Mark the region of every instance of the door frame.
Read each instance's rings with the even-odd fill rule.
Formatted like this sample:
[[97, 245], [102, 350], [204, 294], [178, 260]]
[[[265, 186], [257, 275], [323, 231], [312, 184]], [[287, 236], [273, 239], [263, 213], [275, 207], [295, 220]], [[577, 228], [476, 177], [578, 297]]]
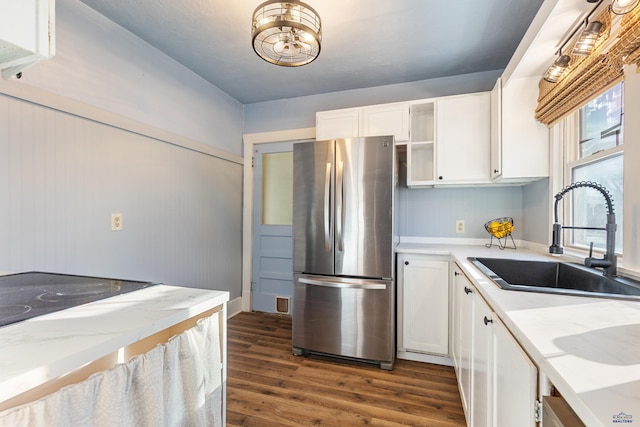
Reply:
[[291, 142], [315, 140], [315, 127], [278, 131], [243, 134], [244, 153], [243, 180], [243, 246], [241, 311], [251, 311], [251, 289], [253, 238], [253, 182], [254, 177], [253, 168], [253, 160], [254, 146], [258, 144], [277, 142]]

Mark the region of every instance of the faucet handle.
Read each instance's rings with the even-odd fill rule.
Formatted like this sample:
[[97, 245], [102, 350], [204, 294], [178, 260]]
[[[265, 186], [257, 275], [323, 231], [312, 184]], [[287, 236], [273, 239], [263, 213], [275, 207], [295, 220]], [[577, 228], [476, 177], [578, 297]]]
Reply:
[[597, 258], [593, 258], [592, 254], [593, 250], [593, 241], [590, 244], [589, 256], [584, 260], [584, 265], [589, 268], [607, 268], [612, 265], [612, 261], [605, 256], [603, 259]]

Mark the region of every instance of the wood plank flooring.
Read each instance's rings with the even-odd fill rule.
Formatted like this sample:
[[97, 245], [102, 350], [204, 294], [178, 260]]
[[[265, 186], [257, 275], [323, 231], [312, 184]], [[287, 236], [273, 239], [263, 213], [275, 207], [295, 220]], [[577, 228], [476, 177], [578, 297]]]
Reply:
[[228, 333], [227, 426], [355, 426], [359, 425], [382, 426], [466, 426], [453, 368], [397, 359], [393, 372], [384, 371], [375, 365], [324, 358], [318, 356], [300, 357], [291, 355], [291, 319], [287, 316], [258, 313], [241, 313], [228, 320]]

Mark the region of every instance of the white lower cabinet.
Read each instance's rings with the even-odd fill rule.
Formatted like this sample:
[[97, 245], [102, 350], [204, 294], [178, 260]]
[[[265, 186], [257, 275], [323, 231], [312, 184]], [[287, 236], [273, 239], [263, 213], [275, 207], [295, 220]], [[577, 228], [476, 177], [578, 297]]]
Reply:
[[472, 335], [471, 324], [473, 316], [473, 298], [468, 296], [471, 291], [471, 287], [467, 279], [454, 263], [453, 271], [452, 302], [453, 319], [452, 336], [452, 354], [461, 396], [461, 401], [468, 421], [470, 418], [469, 407], [471, 388]]
[[493, 331], [493, 365], [494, 369], [493, 380], [493, 395], [496, 403], [493, 419], [493, 426], [512, 426], [535, 427], [535, 402], [537, 398], [537, 381], [538, 373], [536, 367], [498, 318], [494, 316]]
[[477, 427], [490, 426], [494, 427], [513, 426], [532, 427], [536, 425], [537, 368], [460, 269], [456, 264], [453, 269], [454, 273], [453, 286], [453, 304], [452, 353], [462, 401], [468, 426]]
[[470, 324], [472, 339], [471, 384], [470, 400], [471, 406], [471, 425], [475, 427], [487, 427], [492, 426], [492, 411], [493, 407], [492, 390], [492, 377], [494, 372], [492, 364], [493, 348], [492, 342], [493, 324], [492, 312], [474, 288], [468, 297], [472, 297], [473, 313]]
[[408, 254], [398, 254], [398, 352], [413, 352], [447, 356], [449, 351], [449, 262], [447, 258], [443, 257]]

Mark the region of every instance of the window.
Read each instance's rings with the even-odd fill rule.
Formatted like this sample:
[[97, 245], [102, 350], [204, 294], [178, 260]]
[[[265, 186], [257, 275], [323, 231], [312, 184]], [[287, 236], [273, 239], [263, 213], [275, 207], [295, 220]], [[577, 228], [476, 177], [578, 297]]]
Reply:
[[263, 170], [262, 179], [262, 224], [273, 225], [292, 225], [293, 187], [293, 151], [284, 152], [266, 153], [262, 155]]
[[[591, 181], [604, 186], [609, 192], [613, 200], [617, 226], [616, 239], [616, 251], [622, 253], [623, 174], [623, 83], [619, 83], [583, 106], [578, 113], [579, 139], [569, 154], [568, 175], [570, 182]], [[605, 227], [607, 209], [605, 201], [599, 192], [591, 188], [577, 188], [571, 192], [571, 208], [568, 214], [568, 221], [572, 226], [589, 227]], [[592, 241], [595, 249], [604, 250], [606, 242], [604, 230], [571, 230], [569, 244], [580, 247], [588, 247]]]

